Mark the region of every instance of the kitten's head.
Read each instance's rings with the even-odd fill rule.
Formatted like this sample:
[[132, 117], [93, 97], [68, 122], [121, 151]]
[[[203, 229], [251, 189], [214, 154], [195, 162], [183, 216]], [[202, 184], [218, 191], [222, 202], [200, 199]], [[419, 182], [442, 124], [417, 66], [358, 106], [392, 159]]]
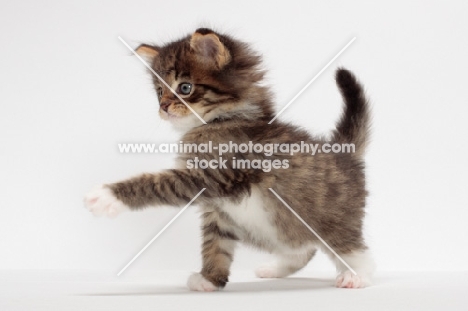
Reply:
[[233, 119], [246, 119], [253, 120], [263, 118], [270, 118], [273, 113], [271, 103], [269, 91], [260, 84], [265, 74], [260, 68], [261, 58], [249, 49], [245, 43], [235, 40], [228, 36], [219, 34], [209, 29], [202, 28], [197, 30], [191, 35], [163, 46], [156, 46], [143, 44], [136, 50], [138, 54], [146, 59], [154, 70], [167, 84], [166, 85], [153, 74], [153, 79], [160, 106], [159, 113], [162, 119], [171, 121], [174, 125], [184, 127], [195, 127], [203, 124], [196, 116], [167, 86], [169, 86], [207, 123]]

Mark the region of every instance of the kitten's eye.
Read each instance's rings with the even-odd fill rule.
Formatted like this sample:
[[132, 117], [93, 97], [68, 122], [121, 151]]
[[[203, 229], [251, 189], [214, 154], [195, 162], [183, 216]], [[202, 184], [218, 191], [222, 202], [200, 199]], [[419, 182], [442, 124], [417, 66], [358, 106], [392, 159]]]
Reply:
[[162, 88], [158, 88], [157, 93], [158, 99], [161, 99], [163, 94], [163, 92]]
[[192, 84], [188, 83], [181, 83], [179, 86], [179, 93], [183, 94], [184, 95], [189, 95], [191, 92], [192, 88]]

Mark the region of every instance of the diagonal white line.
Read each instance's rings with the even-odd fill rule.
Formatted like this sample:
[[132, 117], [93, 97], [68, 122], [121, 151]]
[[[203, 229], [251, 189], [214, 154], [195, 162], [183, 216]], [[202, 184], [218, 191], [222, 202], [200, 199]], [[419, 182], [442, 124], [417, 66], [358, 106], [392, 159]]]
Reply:
[[116, 275], [119, 276], [138, 258], [155, 240], [173, 223], [173, 222], [185, 211], [206, 188], [203, 188], [187, 205], [172, 218], [170, 222], [166, 224], [152, 240], [148, 242], [144, 248], [134, 256], [132, 260]]
[[267, 188], [291, 211], [311, 232], [335, 255], [354, 275], [358, 275], [357, 274], [342, 258], [319, 236], [317, 232], [310, 227], [290, 206], [271, 188]]
[[353, 37], [351, 41], [346, 44], [318, 73], [300, 90], [298, 94], [297, 94], [284, 106], [268, 124], [270, 124], [281, 114], [303, 93], [327, 68], [352, 44], [355, 41], [356, 37]]
[[160, 75], [155, 72], [148, 63], [143, 60], [136, 52], [133, 48], [132, 48], [119, 36], [118, 38], [135, 56], [153, 73], [170, 91], [195, 115], [202, 123], [206, 125], [207, 124], [181, 97], [164, 81]]

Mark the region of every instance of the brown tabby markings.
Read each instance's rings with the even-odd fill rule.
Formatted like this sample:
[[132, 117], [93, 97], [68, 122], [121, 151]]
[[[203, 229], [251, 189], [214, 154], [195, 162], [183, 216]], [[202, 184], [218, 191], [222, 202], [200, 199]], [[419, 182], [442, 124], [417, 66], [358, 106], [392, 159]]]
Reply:
[[[267, 156], [263, 154], [226, 154], [228, 169], [187, 169], [184, 165], [188, 159], [218, 159], [217, 153], [192, 153], [179, 155], [180, 167], [157, 174], [146, 174], [108, 186], [119, 200], [135, 210], [149, 206], [164, 205], [181, 206], [189, 202], [202, 188], [207, 188], [196, 201], [202, 206], [203, 260], [202, 275], [216, 286], [223, 287], [227, 282], [236, 242], [241, 241], [271, 252], [278, 252], [270, 242], [257, 238], [255, 232], [250, 232], [223, 211], [223, 204], [227, 202], [237, 203], [251, 194], [253, 186], [259, 189], [264, 204], [262, 208], [270, 216], [278, 234], [278, 243], [296, 249], [312, 243], [318, 245], [319, 241], [267, 189], [271, 187], [312, 227], [341, 255], [366, 249], [362, 234], [365, 201], [366, 195], [363, 157], [368, 135], [369, 118], [367, 104], [362, 88], [350, 72], [340, 68], [335, 76], [346, 105], [344, 112], [330, 142], [355, 143], [356, 154], [297, 154], [293, 156], [278, 154]], [[144, 45], [137, 52], [153, 56], [152, 67], [170, 85], [183, 82], [193, 83], [193, 93], [183, 99], [209, 124], [201, 126], [200, 121], [181, 138], [186, 143], [202, 144], [212, 141], [214, 145], [231, 141], [238, 143], [295, 143], [300, 141], [322, 144], [328, 141], [312, 136], [303, 129], [278, 120], [272, 125], [267, 125], [273, 116], [273, 104], [269, 89], [260, 84], [265, 74], [260, 68], [260, 57], [250, 50], [246, 44], [207, 29], [199, 29], [192, 35], [161, 47]], [[233, 169], [231, 165], [232, 156], [238, 159], [289, 159], [289, 169], [273, 170], [269, 172], [253, 169]], [[171, 115], [181, 119], [192, 114], [158, 79], [154, 78], [155, 89], [163, 91], [160, 102], [169, 104], [167, 112], [160, 110], [162, 119], [170, 119]], [[316, 251], [312, 251], [305, 258], [309, 261]], [[303, 266], [291, 266], [291, 273]]]
[[233, 260], [233, 253], [235, 246], [235, 241], [240, 240], [237, 236], [229, 230], [229, 226], [225, 224], [223, 226], [223, 221], [215, 210], [210, 211], [209, 212], [207, 207], [202, 217], [202, 224], [203, 242], [202, 247], [203, 267], [201, 272], [204, 277], [218, 287], [224, 287], [228, 280], [230, 266]]

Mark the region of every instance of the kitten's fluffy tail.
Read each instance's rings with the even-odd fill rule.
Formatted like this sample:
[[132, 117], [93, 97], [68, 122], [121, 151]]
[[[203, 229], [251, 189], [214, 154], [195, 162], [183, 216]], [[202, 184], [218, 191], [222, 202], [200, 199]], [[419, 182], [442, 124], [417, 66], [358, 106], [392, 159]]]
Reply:
[[353, 143], [355, 146], [355, 151], [354, 155], [359, 158], [362, 158], [365, 152], [369, 134], [370, 120], [370, 114], [367, 100], [365, 96], [363, 88], [354, 75], [349, 71], [340, 67], [336, 73], [336, 81], [345, 103], [345, 108], [333, 134], [333, 141], [340, 143]]

